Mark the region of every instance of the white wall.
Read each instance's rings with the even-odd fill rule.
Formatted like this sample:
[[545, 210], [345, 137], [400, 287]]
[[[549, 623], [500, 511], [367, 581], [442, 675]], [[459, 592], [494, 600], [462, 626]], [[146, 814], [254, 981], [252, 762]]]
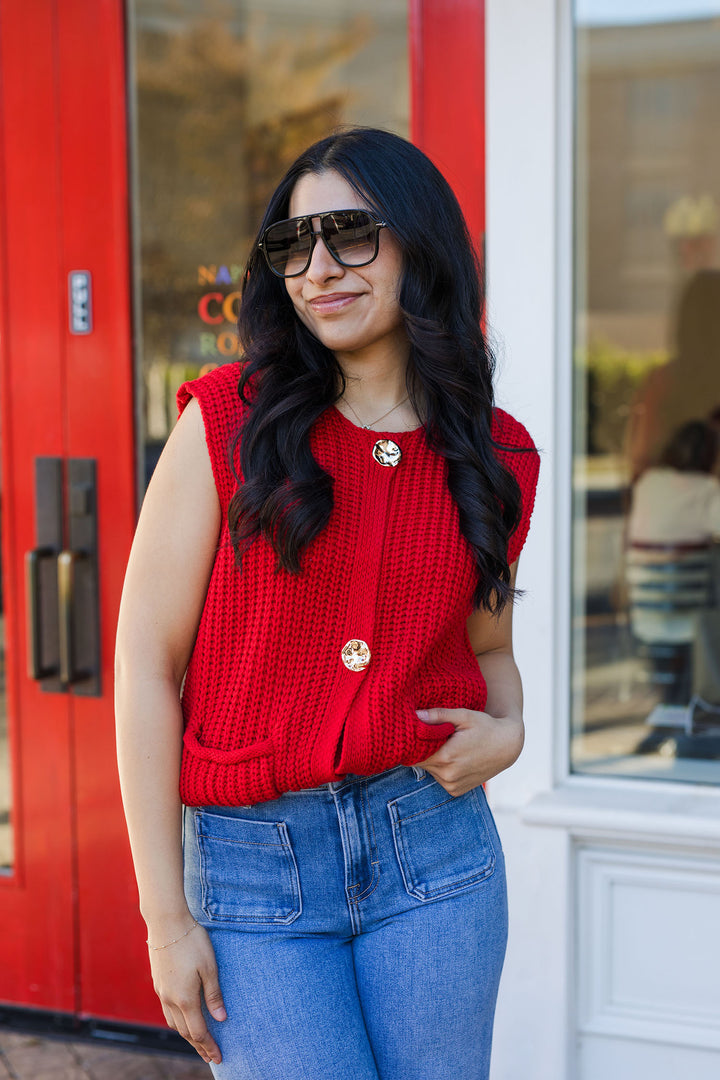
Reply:
[[542, 454], [540, 478], [530, 534], [519, 563], [518, 586], [528, 589], [514, 616], [514, 647], [524, 682], [526, 735], [524, 752], [514, 768], [489, 784], [489, 797], [506, 852], [509, 884], [510, 939], [497, 1010], [492, 1080], [561, 1080], [565, 1075], [567, 1029], [563, 1019], [566, 998], [567, 902], [567, 837], [561, 830], [525, 826], [519, 812], [536, 794], [552, 789], [556, 771], [556, 718], [567, 709], [554, 670], [563, 651], [564, 619], [558, 619], [558, 564], [568, 565], [562, 522], [558, 514], [557, 393], [560, 383], [556, 376], [557, 328], [557, 201], [556, 58], [557, 21], [554, 0], [490, 0], [486, 3], [487, 37], [487, 235], [488, 319], [498, 353], [497, 401], [526, 424]]

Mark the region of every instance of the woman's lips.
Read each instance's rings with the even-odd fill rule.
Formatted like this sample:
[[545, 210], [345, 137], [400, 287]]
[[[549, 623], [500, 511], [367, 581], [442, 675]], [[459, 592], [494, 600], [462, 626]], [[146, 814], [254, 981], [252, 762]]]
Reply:
[[330, 314], [341, 311], [351, 304], [361, 294], [351, 293], [334, 293], [313, 298], [308, 303], [315, 314]]

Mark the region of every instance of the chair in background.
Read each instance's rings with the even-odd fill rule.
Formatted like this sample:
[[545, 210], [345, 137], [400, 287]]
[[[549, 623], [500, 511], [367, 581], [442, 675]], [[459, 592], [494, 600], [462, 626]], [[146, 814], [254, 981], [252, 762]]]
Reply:
[[[693, 658], [698, 632], [698, 618], [716, 605], [714, 574], [715, 562], [712, 543], [665, 544], [632, 542], [627, 552], [626, 565], [631, 633], [636, 643], [638, 655], [647, 660], [650, 681], [659, 691], [661, 701], [647, 717], [647, 723], [662, 738], [664, 728], [680, 729], [689, 735], [693, 734], [695, 708], [693, 702]], [[651, 738], [645, 748], [651, 749]]]

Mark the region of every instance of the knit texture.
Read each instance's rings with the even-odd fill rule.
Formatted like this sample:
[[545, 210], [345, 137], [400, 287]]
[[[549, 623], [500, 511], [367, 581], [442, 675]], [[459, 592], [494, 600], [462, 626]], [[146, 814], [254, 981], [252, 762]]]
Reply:
[[[412, 765], [432, 755], [454, 731], [453, 724], [424, 724], [414, 710], [432, 707], [484, 709], [487, 689], [466, 631], [477, 572], [470, 548], [460, 531], [457, 508], [448, 490], [446, 460], [426, 446], [422, 427], [410, 432], [380, 432], [357, 427], [331, 405], [314, 424], [310, 434], [313, 456], [334, 479], [334, 507], [328, 525], [303, 552], [301, 575], [275, 570], [276, 552], [260, 537], [243, 556], [242, 572], [236, 567], [226, 517], [236, 483], [229, 464], [228, 446], [247, 408], [238, 398], [239, 363], [229, 363], [179, 387], [177, 398], [180, 413], [193, 395], [199, 400], [222, 516], [218, 548], [182, 695], [185, 726], [180, 786], [182, 800], [189, 805], [247, 805], [275, 798], [284, 792], [324, 784], [347, 774], [370, 775], [401, 764]], [[492, 436], [507, 446], [532, 448], [532, 453], [499, 455], [517, 477], [522, 495], [522, 519], [509, 541], [508, 562], [514, 562], [526, 540], [534, 499], [540, 458], [526, 429], [505, 411], [495, 409]], [[370, 649], [370, 663], [360, 671], [347, 669], [340, 652], [350, 639], [361, 639]], [[380, 464], [373, 455], [374, 444], [386, 437], [401, 447], [401, 460], [395, 467]]]

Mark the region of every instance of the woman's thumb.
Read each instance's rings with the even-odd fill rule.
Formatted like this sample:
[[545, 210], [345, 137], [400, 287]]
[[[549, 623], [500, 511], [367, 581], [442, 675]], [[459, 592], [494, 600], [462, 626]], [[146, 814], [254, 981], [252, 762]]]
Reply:
[[428, 723], [441, 723], [446, 721], [442, 714], [443, 710], [436, 708], [433, 709], [429, 710], [420, 709], [416, 710], [416, 714], [421, 721]]
[[460, 724], [460, 711], [438, 707], [429, 709], [417, 709], [416, 714], [421, 721], [431, 725], [446, 725], [447, 729], [446, 733], [438, 732], [438, 735], [447, 734], [448, 736], [454, 732]]
[[218, 980], [216, 974], [205, 978], [203, 987], [205, 1000], [209, 1011], [214, 1018], [219, 1021], [224, 1021], [227, 1016]]

